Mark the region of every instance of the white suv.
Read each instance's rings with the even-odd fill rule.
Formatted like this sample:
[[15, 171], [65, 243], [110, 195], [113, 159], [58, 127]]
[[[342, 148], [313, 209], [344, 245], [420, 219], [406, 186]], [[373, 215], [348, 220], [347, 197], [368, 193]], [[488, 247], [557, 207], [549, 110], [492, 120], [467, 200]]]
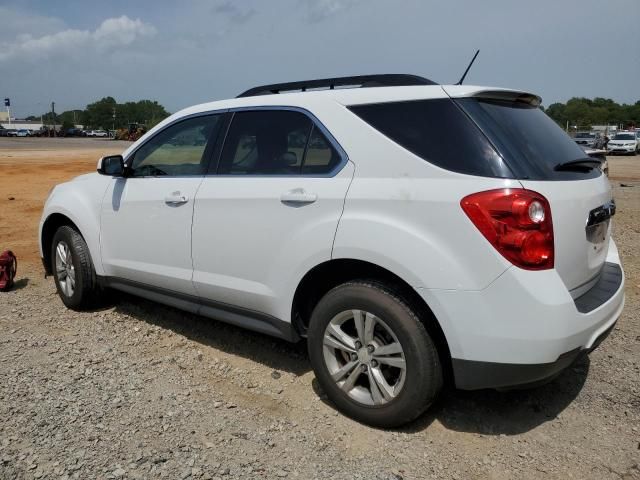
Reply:
[[108, 133], [104, 130], [92, 130], [87, 132], [87, 136], [90, 137], [107, 137], [108, 135]]
[[538, 108], [540, 97], [522, 92], [493, 88], [441, 85], [410, 75], [376, 75], [280, 84], [254, 88], [234, 99], [198, 105], [170, 116], [120, 155], [100, 159], [97, 173], [84, 175], [54, 188], [45, 205], [39, 232], [44, 268], [54, 275], [61, 301], [74, 310], [90, 307], [106, 288], [126, 291], [161, 303], [292, 341], [306, 339], [312, 366], [322, 388], [341, 411], [365, 423], [389, 428], [416, 419], [433, 401], [445, 382], [461, 389], [500, 388], [538, 384], [550, 380], [583, 353], [591, 351], [612, 329], [625, 304], [623, 274], [609, 219], [615, 212], [610, 185], [598, 165]]

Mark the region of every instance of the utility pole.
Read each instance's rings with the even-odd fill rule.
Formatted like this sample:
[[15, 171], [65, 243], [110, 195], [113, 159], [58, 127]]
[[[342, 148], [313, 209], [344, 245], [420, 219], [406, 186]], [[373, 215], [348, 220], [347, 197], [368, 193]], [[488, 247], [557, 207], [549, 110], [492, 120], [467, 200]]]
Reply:
[[114, 138], [115, 140], [115, 125], [116, 113], [116, 109], [117, 108], [113, 107], [112, 120], [113, 118], [112, 125], [112, 130]]

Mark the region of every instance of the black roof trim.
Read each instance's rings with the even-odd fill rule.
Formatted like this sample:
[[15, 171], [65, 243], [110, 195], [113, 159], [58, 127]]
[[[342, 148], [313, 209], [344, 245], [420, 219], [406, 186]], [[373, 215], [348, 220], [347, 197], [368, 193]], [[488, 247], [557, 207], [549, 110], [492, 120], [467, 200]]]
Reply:
[[438, 84], [421, 76], [406, 74], [379, 74], [375, 75], [366, 75], [343, 77], [310, 80], [275, 84], [258, 86], [250, 89], [240, 94], [236, 98], [262, 95], [277, 94], [282, 92], [297, 91], [305, 91], [311, 89], [333, 89], [336, 87], [341, 87], [358, 86], [362, 88], [371, 87], [398, 86], [436, 85]]

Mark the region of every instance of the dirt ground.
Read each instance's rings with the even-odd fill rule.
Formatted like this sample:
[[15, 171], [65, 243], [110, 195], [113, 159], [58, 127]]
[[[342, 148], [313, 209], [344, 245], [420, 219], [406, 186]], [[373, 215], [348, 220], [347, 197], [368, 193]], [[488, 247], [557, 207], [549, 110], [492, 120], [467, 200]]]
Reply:
[[371, 429], [337, 414], [317, 386], [303, 345], [293, 345], [124, 295], [115, 297], [113, 305], [93, 312], [75, 313], [64, 308], [56, 295], [52, 279], [44, 279], [37, 248], [37, 227], [46, 194], [54, 184], [95, 169], [98, 156], [121, 152], [130, 144], [99, 139], [0, 139], [0, 249], [13, 248], [20, 260], [17, 289], [0, 297], [0, 478], [206, 478], [476, 479], [555, 478], [640, 479], [640, 181], [640, 157], [609, 157], [610, 178], [618, 208], [614, 221], [614, 236], [624, 262], [627, 290], [626, 308], [611, 337], [587, 358], [581, 360], [548, 385], [532, 390], [501, 393], [447, 391], [429, 412], [406, 428], [389, 431]]
[[[0, 137], [0, 248], [10, 246], [19, 259], [28, 267], [38, 263], [39, 257], [37, 245], [37, 229], [44, 202], [51, 188], [80, 174], [95, 170], [98, 158], [104, 155], [122, 153], [131, 143], [99, 139], [67, 138], [52, 139], [44, 138], [14, 138]], [[12, 239], [9, 246], [7, 239]]]

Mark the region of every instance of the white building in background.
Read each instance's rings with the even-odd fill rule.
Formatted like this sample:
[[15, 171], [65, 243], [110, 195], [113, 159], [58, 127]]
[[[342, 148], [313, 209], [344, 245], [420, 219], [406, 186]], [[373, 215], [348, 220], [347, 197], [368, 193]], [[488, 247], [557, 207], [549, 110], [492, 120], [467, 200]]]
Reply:
[[[42, 129], [43, 123], [39, 121], [32, 121], [13, 119], [12, 118], [11, 123], [0, 118], [0, 124], [3, 128], [8, 129], [13, 129], [20, 130], [18, 129], [38, 130]], [[56, 130], [59, 130], [60, 125], [56, 125]]]

